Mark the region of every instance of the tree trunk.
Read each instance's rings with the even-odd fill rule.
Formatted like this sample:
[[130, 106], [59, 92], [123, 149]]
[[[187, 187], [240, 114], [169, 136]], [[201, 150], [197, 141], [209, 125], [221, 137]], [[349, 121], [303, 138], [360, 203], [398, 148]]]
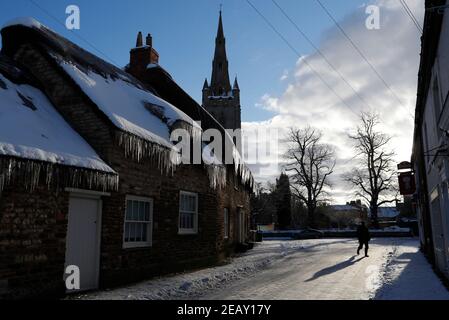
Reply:
[[308, 221], [307, 226], [311, 228], [315, 228], [315, 207], [313, 205], [309, 205], [308, 208]]
[[378, 206], [373, 204], [371, 206], [371, 218], [374, 228], [379, 228], [378, 213]]

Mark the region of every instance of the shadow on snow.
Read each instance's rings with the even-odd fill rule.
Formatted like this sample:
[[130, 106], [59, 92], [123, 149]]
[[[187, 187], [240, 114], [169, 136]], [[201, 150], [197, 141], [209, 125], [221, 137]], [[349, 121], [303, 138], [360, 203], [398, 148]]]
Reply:
[[356, 256], [353, 256], [347, 260], [332, 266], [323, 269], [317, 272], [310, 278], [305, 281], [306, 282], [310, 282], [315, 280], [319, 278], [339, 271], [351, 266], [360, 261], [364, 259], [366, 257], [362, 257], [356, 260]]

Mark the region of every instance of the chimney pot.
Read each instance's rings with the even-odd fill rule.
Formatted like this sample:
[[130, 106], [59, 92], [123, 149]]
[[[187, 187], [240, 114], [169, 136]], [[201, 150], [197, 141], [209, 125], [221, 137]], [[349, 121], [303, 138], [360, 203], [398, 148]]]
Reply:
[[146, 45], [152, 47], [152, 38], [151, 34], [148, 34], [146, 38]]
[[136, 46], [137, 47], [142, 47], [143, 45], [142, 32], [139, 32], [137, 37]]

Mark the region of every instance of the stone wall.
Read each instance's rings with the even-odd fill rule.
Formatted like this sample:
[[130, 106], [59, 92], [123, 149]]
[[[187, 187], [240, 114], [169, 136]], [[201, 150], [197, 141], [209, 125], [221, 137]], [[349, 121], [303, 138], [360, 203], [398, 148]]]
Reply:
[[241, 108], [240, 103], [238, 97], [225, 97], [217, 98], [203, 97], [203, 106], [224, 128], [229, 129], [236, 129], [241, 128]]

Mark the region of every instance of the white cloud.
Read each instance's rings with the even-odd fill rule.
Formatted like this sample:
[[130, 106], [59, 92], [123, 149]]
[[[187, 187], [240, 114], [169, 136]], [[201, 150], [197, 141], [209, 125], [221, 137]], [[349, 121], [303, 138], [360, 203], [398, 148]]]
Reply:
[[[352, 151], [347, 134], [357, 123], [357, 114], [363, 111], [374, 111], [380, 114], [383, 130], [394, 137], [391, 146], [395, 149], [397, 162], [410, 159], [413, 135], [413, 120], [411, 115], [414, 111], [420, 48], [420, 36], [398, 1], [390, 0], [379, 0], [374, 3], [380, 6], [381, 26], [380, 30], [369, 30], [365, 28], [365, 8], [361, 7], [341, 21], [341, 25], [382, 76], [401, 101], [404, 106], [400, 105], [397, 100], [378, 78], [367, 63], [363, 60], [337, 28], [332, 28], [324, 33], [320, 48], [323, 53], [363, 98], [362, 102], [349, 86], [335, 73], [317, 52], [306, 57], [307, 61], [328, 83], [345, 102], [340, 101], [303, 61], [304, 57], [298, 60], [294, 70], [287, 70], [289, 84], [281, 96], [266, 94], [260, 99], [260, 106], [278, 114], [268, 121], [243, 123], [243, 129], [266, 128], [278, 129], [281, 138], [289, 127], [303, 127], [309, 124], [323, 131], [325, 142], [335, 146], [338, 158], [338, 162], [333, 179], [334, 185], [333, 195], [335, 201], [342, 202], [352, 198], [352, 192], [339, 178], [351, 164]], [[423, 0], [408, 2], [417, 19], [421, 22], [425, 10]], [[280, 171], [273, 172], [271, 176], [265, 174], [261, 176], [255, 166], [255, 178], [264, 181], [276, 178]], [[285, 151], [280, 147], [279, 152]]]
[[288, 79], [289, 75], [289, 70], [287, 69], [285, 69], [282, 74], [280, 78], [280, 81], [284, 81]]

